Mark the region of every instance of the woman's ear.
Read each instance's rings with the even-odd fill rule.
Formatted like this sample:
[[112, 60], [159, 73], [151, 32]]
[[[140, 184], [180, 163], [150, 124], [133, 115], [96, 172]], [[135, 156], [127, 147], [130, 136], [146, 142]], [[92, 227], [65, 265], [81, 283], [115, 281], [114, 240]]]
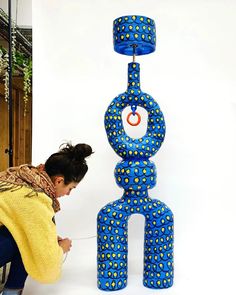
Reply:
[[60, 184], [64, 183], [64, 177], [62, 176], [55, 176], [54, 179], [54, 184]]

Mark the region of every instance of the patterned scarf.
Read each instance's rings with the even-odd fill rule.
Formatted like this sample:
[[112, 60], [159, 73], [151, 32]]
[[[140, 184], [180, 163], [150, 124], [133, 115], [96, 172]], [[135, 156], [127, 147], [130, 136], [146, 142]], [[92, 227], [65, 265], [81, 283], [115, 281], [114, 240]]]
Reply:
[[51, 198], [53, 203], [52, 206], [55, 212], [58, 212], [60, 209], [60, 205], [56, 197], [55, 192], [55, 188], [49, 176], [44, 170], [44, 165], [40, 165], [36, 167], [29, 165], [25, 164], [17, 167], [12, 167], [0, 173], [0, 192], [8, 191], [9, 190], [14, 191], [19, 189], [25, 186], [31, 188], [32, 190], [27, 196], [29, 197], [36, 194], [37, 196], [37, 192], [43, 192]]

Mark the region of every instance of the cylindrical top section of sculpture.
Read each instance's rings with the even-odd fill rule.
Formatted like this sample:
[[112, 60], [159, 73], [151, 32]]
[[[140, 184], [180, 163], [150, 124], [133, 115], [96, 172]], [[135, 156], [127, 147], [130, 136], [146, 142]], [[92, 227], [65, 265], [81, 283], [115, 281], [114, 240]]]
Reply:
[[131, 56], [135, 54], [136, 55], [142, 55], [151, 53], [155, 51], [156, 45], [156, 33], [155, 22], [150, 18], [144, 16], [132, 15], [124, 16], [118, 18], [114, 20], [113, 25], [113, 38], [114, 50], [118, 53]]

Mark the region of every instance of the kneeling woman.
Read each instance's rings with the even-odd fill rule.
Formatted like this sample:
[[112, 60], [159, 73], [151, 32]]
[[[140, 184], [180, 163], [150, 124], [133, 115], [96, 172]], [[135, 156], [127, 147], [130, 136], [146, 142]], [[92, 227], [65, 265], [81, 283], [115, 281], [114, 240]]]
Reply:
[[24, 165], [7, 169], [6, 171], [0, 172], [0, 267], [11, 261], [9, 274], [3, 292], [4, 295], [11, 294], [21, 294], [28, 274], [34, 279], [43, 283], [52, 283], [59, 279], [61, 273], [63, 254], [69, 251], [71, 247], [71, 240], [67, 238], [63, 239], [58, 237], [54, 217], [55, 213], [61, 209], [58, 200], [59, 197], [70, 194], [71, 190], [75, 188], [85, 175], [88, 169], [85, 158], [92, 154], [91, 146], [84, 144], [78, 144], [74, 146], [68, 144], [52, 155], [47, 160], [45, 164], [34, 167], [30, 165]]

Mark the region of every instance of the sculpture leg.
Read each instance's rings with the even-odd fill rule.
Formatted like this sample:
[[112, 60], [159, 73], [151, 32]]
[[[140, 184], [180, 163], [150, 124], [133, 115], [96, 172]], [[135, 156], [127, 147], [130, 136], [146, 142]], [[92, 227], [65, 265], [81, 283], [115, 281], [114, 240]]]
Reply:
[[127, 286], [127, 256], [128, 252], [127, 243], [127, 234], [128, 216], [122, 208], [121, 201], [119, 200], [109, 204], [100, 210], [98, 214], [97, 220], [98, 228], [98, 236], [97, 240], [98, 248], [98, 288], [108, 291], [112, 291], [121, 289]]
[[145, 214], [145, 230], [144, 253], [144, 275], [143, 282], [144, 286], [155, 289], [159, 289], [171, 287], [173, 283], [173, 215], [170, 209], [163, 203], [157, 200], [153, 200], [148, 207], [152, 209]]

